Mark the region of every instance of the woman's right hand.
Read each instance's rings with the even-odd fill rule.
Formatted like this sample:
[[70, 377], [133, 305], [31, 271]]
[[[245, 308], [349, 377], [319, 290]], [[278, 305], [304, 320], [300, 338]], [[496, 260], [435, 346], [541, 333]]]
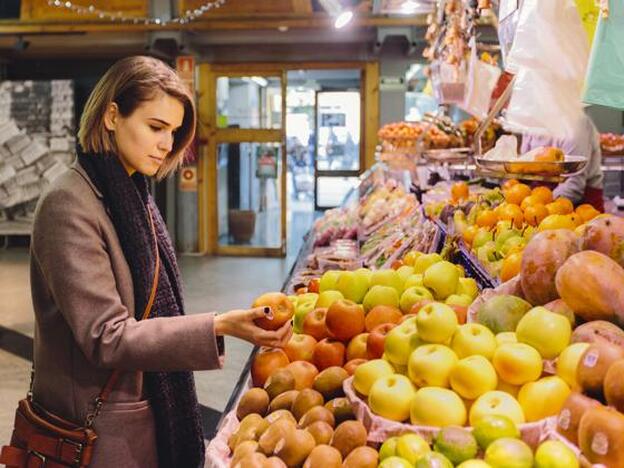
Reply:
[[218, 335], [227, 335], [242, 339], [256, 345], [272, 347], [284, 347], [292, 335], [292, 325], [290, 321], [286, 322], [282, 327], [274, 331], [266, 330], [260, 327], [255, 323], [255, 319], [262, 318], [272, 318], [273, 316], [270, 307], [258, 307], [253, 309], [241, 310], [233, 310], [220, 314], [215, 317], [215, 333]]

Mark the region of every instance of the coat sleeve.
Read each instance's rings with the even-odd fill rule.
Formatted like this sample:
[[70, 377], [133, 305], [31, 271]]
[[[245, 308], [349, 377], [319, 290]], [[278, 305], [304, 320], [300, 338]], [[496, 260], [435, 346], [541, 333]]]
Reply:
[[97, 216], [84, 198], [72, 191], [59, 189], [48, 193], [41, 201], [34, 225], [31, 250], [33, 259], [45, 279], [52, 299], [68, 324], [79, 347], [90, 362], [99, 367], [123, 370], [155, 371], [206, 370], [223, 367], [214, 330], [214, 313], [147, 319], [140, 322], [131, 317], [118, 292], [110, 258]]

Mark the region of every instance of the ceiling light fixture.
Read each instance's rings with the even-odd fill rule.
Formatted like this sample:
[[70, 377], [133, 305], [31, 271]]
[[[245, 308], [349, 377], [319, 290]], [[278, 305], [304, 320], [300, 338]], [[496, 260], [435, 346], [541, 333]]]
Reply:
[[339, 0], [318, 0], [321, 5], [327, 12], [330, 15], [334, 18], [334, 27], [337, 29], [341, 29], [349, 23], [353, 17], [353, 13], [351, 10], [344, 8], [341, 4]]

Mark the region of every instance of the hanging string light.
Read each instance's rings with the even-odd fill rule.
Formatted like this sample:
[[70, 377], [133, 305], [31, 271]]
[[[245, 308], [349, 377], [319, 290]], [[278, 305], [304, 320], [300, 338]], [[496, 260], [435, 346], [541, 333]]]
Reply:
[[226, 0], [215, 0], [207, 2], [197, 8], [192, 10], [188, 10], [181, 16], [167, 20], [159, 18], [128, 16], [124, 15], [122, 11], [114, 12], [99, 9], [92, 5], [86, 6], [80, 5], [70, 1], [54, 0], [48, 0], [48, 5], [69, 10], [79, 14], [94, 15], [101, 19], [106, 19], [110, 21], [118, 21], [124, 23], [143, 24], [147, 25], [151, 24], [164, 26], [171, 24], [186, 24], [200, 17], [210, 10], [218, 8], [225, 4]]

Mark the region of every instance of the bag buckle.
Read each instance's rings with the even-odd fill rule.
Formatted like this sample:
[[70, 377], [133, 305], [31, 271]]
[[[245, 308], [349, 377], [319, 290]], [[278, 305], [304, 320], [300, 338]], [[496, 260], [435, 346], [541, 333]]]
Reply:
[[33, 456], [41, 461], [41, 463], [40, 467], [45, 467], [46, 463], [46, 458], [44, 455], [37, 451], [33, 450], [29, 450], [28, 452], [29, 456]]
[[75, 447], [75, 456], [74, 463], [78, 464], [81, 460], [82, 453], [84, 448], [84, 445], [73, 440], [64, 438], [62, 441]]

